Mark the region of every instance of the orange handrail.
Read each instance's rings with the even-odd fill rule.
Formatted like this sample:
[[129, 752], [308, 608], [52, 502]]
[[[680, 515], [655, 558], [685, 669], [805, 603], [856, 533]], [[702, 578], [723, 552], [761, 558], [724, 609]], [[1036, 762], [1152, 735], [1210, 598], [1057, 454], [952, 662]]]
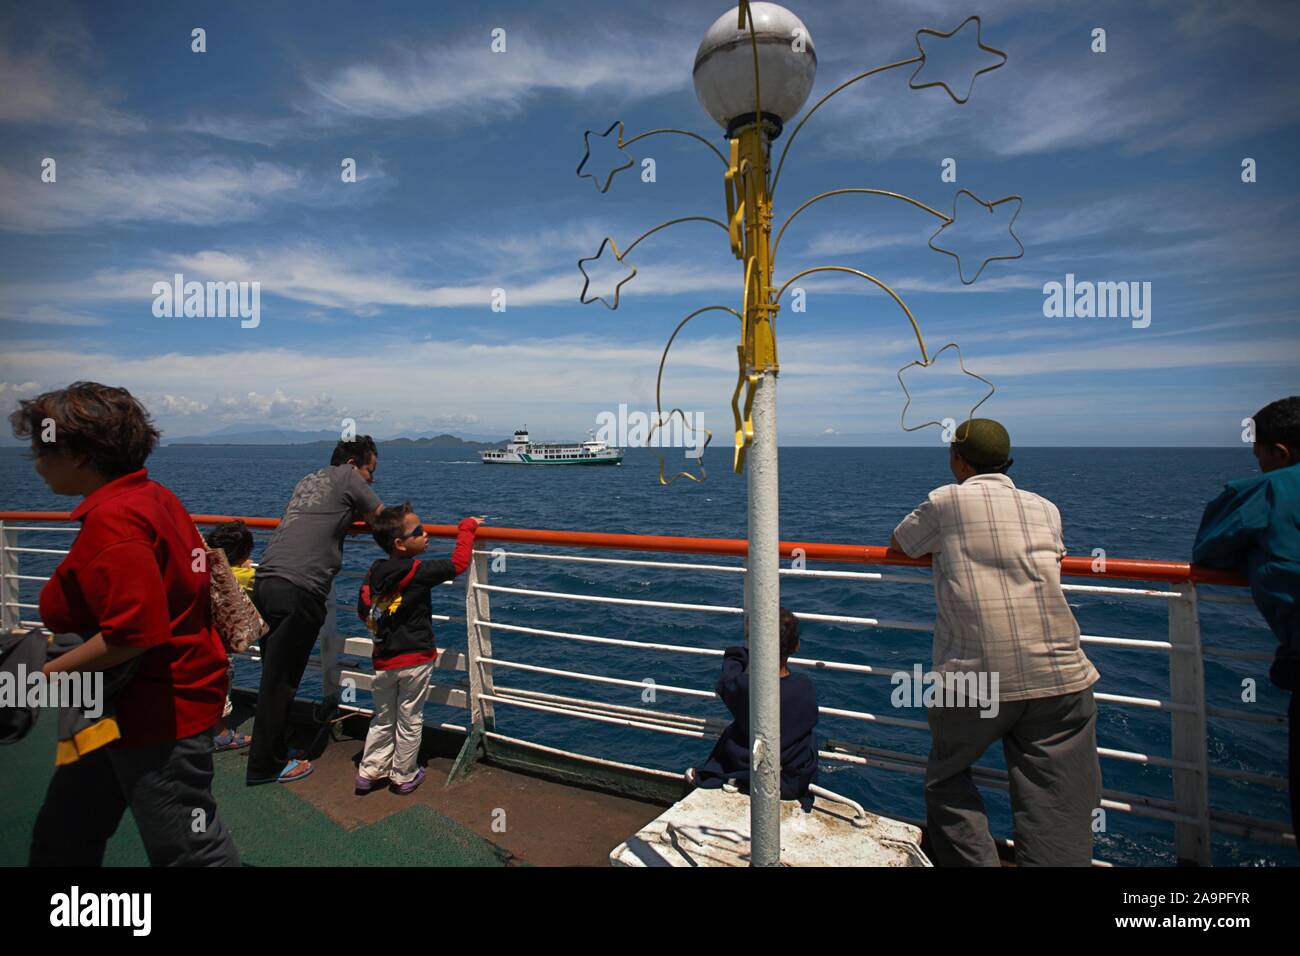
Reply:
[[[478, 541], [544, 544], [552, 546], [698, 554], [744, 557], [749, 543], [744, 539], [580, 532], [486, 526], [479, 528]], [[1093, 557], [1066, 557], [1062, 561], [1062, 575], [1073, 577], [1245, 586], [1249, 585], [1244, 575], [1183, 562], [1106, 558], [1104, 571], [1093, 571]], [[784, 541], [779, 544], [782, 557], [791, 557], [798, 548], [807, 560], [878, 565], [929, 567], [930, 558], [912, 558], [898, 551], [879, 546]], [[250, 528], [275, 529], [280, 519], [259, 517], [214, 515], [191, 515], [196, 524], [209, 525], [242, 519]], [[0, 521], [70, 521], [69, 512], [0, 512]], [[424, 524], [431, 536], [454, 538], [457, 532], [455, 525]], [[366, 525], [357, 522], [350, 530], [353, 534], [366, 533]]]

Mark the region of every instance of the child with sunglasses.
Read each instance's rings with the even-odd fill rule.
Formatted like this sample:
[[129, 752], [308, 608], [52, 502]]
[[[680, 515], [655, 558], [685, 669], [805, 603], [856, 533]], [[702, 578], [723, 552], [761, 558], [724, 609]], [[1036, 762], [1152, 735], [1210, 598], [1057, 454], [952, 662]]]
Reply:
[[375, 561], [364, 579], [358, 601], [358, 614], [370, 629], [374, 642], [372, 661], [375, 674], [371, 689], [374, 711], [355, 784], [357, 795], [365, 794], [387, 783], [393, 792], [404, 795], [413, 792], [425, 779], [425, 770], [417, 765], [423, 726], [423, 713], [438, 652], [431, 620], [431, 589], [463, 572], [470, 564], [479, 519], [467, 516], [459, 523], [456, 544], [450, 559], [420, 560], [428, 545], [428, 536], [409, 503], [385, 509], [372, 520], [372, 536], [389, 557]]

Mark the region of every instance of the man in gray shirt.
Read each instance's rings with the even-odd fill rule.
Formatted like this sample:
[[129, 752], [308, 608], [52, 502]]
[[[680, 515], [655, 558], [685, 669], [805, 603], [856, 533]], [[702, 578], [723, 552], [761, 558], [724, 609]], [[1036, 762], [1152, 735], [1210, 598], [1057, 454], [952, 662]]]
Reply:
[[342, 565], [342, 544], [349, 527], [358, 519], [368, 522], [384, 508], [371, 487], [377, 462], [377, 449], [371, 436], [361, 436], [351, 442], [339, 441], [333, 453], [330, 466], [308, 475], [297, 484], [284, 515], [267, 548], [255, 578], [253, 600], [271, 630], [262, 639], [262, 672], [246, 777], [247, 785], [296, 781], [312, 773], [308, 761], [288, 759], [289, 713], [308, 659], [325, 618], [333, 580]]

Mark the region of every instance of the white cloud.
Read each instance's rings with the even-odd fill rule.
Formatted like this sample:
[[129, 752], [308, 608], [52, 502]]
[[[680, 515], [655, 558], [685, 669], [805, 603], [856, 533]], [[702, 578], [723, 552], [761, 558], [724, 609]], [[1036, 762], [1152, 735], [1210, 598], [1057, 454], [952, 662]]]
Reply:
[[132, 154], [71, 155], [58, 159], [56, 182], [41, 182], [39, 169], [20, 171], [13, 167], [0, 168], [0, 228], [28, 232], [84, 228], [113, 223], [145, 221], [188, 224], [217, 224], [253, 218], [271, 201], [300, 197], [304, 182], [304, 174], [274, 162], [242, 162], [215, 156], [202, 156], [169, 161]]
[[108, 320], [85, 312], [69, 311], [46, 305], [35, 305], [26, 308], [20, 307], [16, 308], [12, 300], [7, 308], [0, 308], [0, 321], [8, 321], [44, 325], [92, 327], [109, 325]]
[[318, 100], [302, 105], [307, 112], [385, 119], [431, 116], [476, 123], [518, 113], [533, 94], [544, 92], [584, 95], [600, 88], [639, 98], [684, 88], [690, 81], [694, 44], [686, 45], [662, 33], [638, 36], [631, 43], [626, 32], [605, 36], [590, 23], [565, 33], [553, 30], [547, 35], [530, 28], [507, 29], [505, 53], [492, 53], [489, 31], [420, 47], [400, 46], [370, 59], [350, 63], [327, 75], [310, 77], [306, 81]]
[[135, 132], [145, 128], [144, 120], [113, 105], [120, 99], [113, 86], [99, 78], [91, 79], [78, 75], [78, 70], [94, 57], [91, 51], [93, 40], [75, 18], [66, 14], [57, 18], [58, 27], [40, 31], [31, 46], [18, 50], [12, 36], [0, 45], [0, 87], [5, 93], [0, 99], [0, 122], [76, 127], [107, 133]]

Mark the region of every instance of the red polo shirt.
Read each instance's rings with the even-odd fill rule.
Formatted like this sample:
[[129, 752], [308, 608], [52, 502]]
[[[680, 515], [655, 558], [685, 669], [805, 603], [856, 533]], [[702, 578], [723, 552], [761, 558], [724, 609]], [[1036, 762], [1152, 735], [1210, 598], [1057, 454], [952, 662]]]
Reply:
[[205, 546], [189, 514], [172, 492], [151, 480], [143, 469], [109, 482], [86, 497], [71, 515], [83, 524], [69, 552], [40, 593], [40, 613], [45, 626], [55, 632], [102, 633], [108, 645], [146, 648], [135, 676], [116, 699], [117, 719], [122, 735], [119, 747], [182, 739], [210, 728], [220, 719], [227, 687], [227, 654], [211, 620], [208, 570], [195, 571], [195, 550]]

